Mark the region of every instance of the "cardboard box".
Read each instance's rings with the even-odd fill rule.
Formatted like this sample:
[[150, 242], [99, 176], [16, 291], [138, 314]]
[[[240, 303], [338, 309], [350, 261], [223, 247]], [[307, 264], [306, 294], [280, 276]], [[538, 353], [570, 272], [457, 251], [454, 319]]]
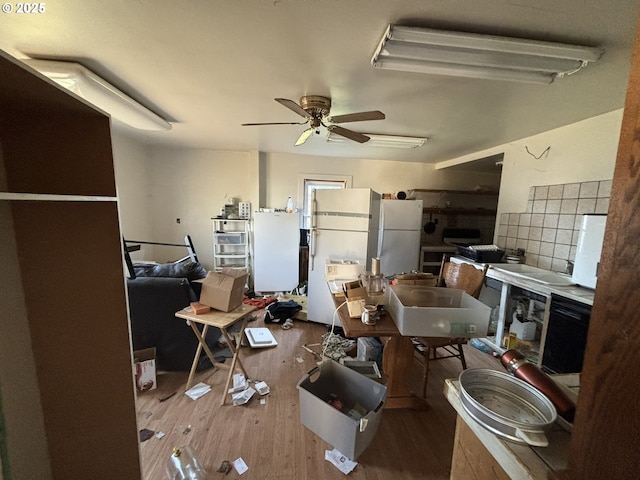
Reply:
[[364, 306], [367, 302], [367, 292], [365, 286], [364, 288], [359, 280], [345, 283], [343, 288], [347, 303], [348, 312], [351, 318], [360, 318], [364, 310]]
[[156, 377], [156, 363], [155, 365], [156, 352], [156, 348], [146, 348], [148, 349], [137, 350], [133, 352], [134, 360], [134, 365], [133, 365], [136, 387], [137, 391], [142, 392], [152, 390], [157, 388]]
[[417, 285], [392, 285], [390, 289], [388, 309], [401, 335], [406, 336], [466, 337], [486, 337], [489, 323], [491, 308], [469, 295], [464, 290], [441, 287], [428, 287]]
[[[312, 370], [300, 380], [297, 386], [299, 393], [301, 423], [343, 454], [352, 460], [356, 459], [368, 446], [374, 437], [380, 422], [387, 389], [384, 385], [332, 360], [327, 360]], [[336, 398], [342, 405], [341, 411], [327, 402]]]
[[202, 282], [202, 287], [199, 302], [221, 311], [228, 312], [236, 308], [242, 304], [246, 280], [248, 275], [246, 271], [241, 269], [223, 268], [222, 272], [217, 272], [209, 271], [206, 277]]

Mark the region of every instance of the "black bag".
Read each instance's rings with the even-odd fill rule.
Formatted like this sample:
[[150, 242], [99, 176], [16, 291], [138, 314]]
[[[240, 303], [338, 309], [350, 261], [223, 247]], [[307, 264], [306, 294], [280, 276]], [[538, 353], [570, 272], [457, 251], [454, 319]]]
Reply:
[[293, 317], [298, 312], [299, 312], [303, 307], [293, 300], [291, 300], [284, 302], [275, 302], [267, 305], [264, 320], [265, 323], [278, 323]]

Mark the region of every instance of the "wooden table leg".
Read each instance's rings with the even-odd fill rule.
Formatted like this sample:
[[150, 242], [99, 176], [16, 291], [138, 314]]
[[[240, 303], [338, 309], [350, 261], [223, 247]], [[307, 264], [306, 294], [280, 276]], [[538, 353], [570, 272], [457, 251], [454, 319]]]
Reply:
[[237, 344], [231, 338], [226, 329], [221, 329], [221, 330], [227, 341], [230, 350], [233, 354], [232, 361], [226, 383], [224, 392], [223, 393], [221, 405], [224, 405], [229, 387], [235, 370], [236, 364], [240, 368], [245, 377], [248, 378], [248, 375], [242, 363], [239, 358], [240, 347], [242, 342], [242, 336], [246, 327], [248, 320], [247, 316], [245, 316], [242, 321]]
[[206, 336], [208, 329], [208, 325], [204, 325], [202, 333], [199, 330], [194, 322], [190, 321], [188, 322], [191, 327], [198, 340], [198, 344], [186, 386], [186, 390], [191, 389], [193, 378], [194, 377], [202, 350], [204, 348], [206, 354], [211, 361], [214, 368], [220, 363], [216, 361], [213, 354], [206, 343]]
[[423, 409], [427, 408], [427, 404], [421, 399], [413, 395], [405, 381], [405, 375], [409, 370], [412, 364], [413, 358], [413, 345], [409, 337], [399, 336], [393, 336], [391, 337], [381, 337], [384, 343], [383, 352], [383, 370], [387, 378], [387, 397], [384, 407], [389, 409], [402, 408]]

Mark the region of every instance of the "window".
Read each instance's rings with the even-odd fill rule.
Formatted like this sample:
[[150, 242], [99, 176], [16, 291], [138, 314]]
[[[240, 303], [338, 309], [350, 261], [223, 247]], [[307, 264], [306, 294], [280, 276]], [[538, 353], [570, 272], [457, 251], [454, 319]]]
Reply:
[[342, 189], [350, 187], [351, 183], [351, 178], [325, 175], [309, 175], [302, 178], [303, 200], [304, 198], [302, 217], [302, 227], [300, 228], [306, 229], [310, 228], [312, 194], [313, 190], [322, 189]]

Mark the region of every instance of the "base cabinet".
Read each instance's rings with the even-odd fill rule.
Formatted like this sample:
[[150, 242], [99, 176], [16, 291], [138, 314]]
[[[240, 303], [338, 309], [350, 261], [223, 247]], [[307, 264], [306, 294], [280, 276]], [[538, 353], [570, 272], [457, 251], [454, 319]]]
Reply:
[[459, 416], [457, 419], [451, 469], [450, 480], [510, 480], [509, 476], [498, 463], [487, 449], [463, 420]]

